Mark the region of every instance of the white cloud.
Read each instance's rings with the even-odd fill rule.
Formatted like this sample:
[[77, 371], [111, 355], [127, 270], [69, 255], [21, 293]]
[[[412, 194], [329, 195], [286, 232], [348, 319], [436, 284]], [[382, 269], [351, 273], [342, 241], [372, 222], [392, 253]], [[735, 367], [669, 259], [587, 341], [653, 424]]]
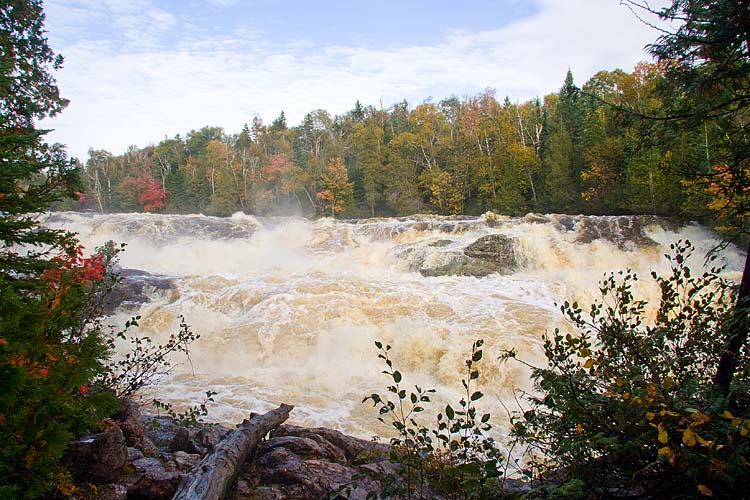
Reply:
[[[351, 108], [357, 99], [366, 104], [390, 104], [405, 98], [415, 104], [430, 96], [439, 99], [452, 94], [473, 94], [490, 86], [500, 95], [522, 100], [558, 90], [569, 66], [580, 85], [598, 70], [621, 67], [629, 71], [637, 61], [647, 58], [641, 47], [656, 37], [656, 33], [640, 23], [615, 0], [537, 0], [540, 12], [500, 29], [475, 33], [452, 30], [439, 45], [413, 46], [386, 50], [365, 46], [319, 46], [300, 40], [282, 47], [265, 44], [259, 31], [251, 27], [212, 36], [186, 34], [166, 48], [159, 39], [178, 26], [177, 18], [143, 0], [132, 2], [77, 0], [56, 0], [47, 5], [52, 44], [66, 56], [66, 67], [57, 77], [63, 94], [73, 102], [66, 111], [46, 125], [57, 129], [51, 138], [67, 144], [72, 155], [84, 158], [88, 147], [103, 148], [119, 154], [130, 144], [144, 145], [206, 125], [219, 125], [234, 133], [257, 113], [268, 123], [283, 109], [292, 125], [298, 123], [307, 112], [320, 107], [336, 114]], [[80, 37], [80, 9], [96, 2], [92, 15], [97, 19], [108, 19], [122, 31], [124, 48]], [[62, 5], [72, 7], [61, 15]], [[212, 0], [227, 5], [228, 0]]]
[[212, 6], [221, 8], [223, 7], [227, 7], [237, 5], [239, 2], [239, 0], [207, 0], [207, 3]]

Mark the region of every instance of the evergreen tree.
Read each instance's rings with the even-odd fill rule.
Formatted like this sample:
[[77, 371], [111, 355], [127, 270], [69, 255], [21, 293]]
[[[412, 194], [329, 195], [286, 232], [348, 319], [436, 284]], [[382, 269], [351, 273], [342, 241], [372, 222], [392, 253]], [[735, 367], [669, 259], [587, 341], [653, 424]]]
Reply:
[[0, 379], [0, 498], [36, 498], [47, 496], [52, 488], [62, 491], [66, 483], [60, 460], [68, 440], [86, 427], [98, 399], [86, 385], [103, 369], [101, 361], [107, 354], [107, 346], [99, 331], [90, 328], [91, 300], [105, 269], [106, 259], [103, 254], [86, 259], [72, 234], [45, 228], [39, 224], [37, 214], [62, 197], [73, 197], [80, 188], [75, 164], [69, 160], [62, 146], [44, 142], [45, 131], [36, 127], [36, 121], [58, 114], [68, 102], [60, 97], [52, 72], [61, 66], [63, 59], [51, 52], [44, 35], [44, 17], [41, 0], [8, 0], [0, 6], [0, 200]]

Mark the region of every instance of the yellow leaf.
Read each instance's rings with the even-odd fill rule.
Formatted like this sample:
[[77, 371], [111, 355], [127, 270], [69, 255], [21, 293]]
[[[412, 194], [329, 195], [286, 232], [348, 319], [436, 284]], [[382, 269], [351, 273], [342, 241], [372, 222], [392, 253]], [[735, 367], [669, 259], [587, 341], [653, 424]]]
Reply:
[[714, 496], [713, 492], [706, 486], [704, 485], [700, 485], [700, 484], [696, 486], [699, 491], [703, 496], [712, 497]]
[[699, 411], [696, 411], [692, 416], [693, 421], [694, 419], [694, 425], [701, 425], [711, 420], [709, 416]]
[[596, 362], [597, 361], [592, 358], [590, 358], [584, 363], [583, 367], [584, 369], [588, 369], [592, 367]]
[[583, 357], [587, 357], [591, 355], [592, 353], [589, 349], [585, 348], [584, 348], [579, 351], [579, 356], [583, 358]]
[[576, 426], [576, 430], [578, 434], [581, 434], [583, 432], [583, 428], [581, 424], [579, 422]]
[[645, 415], [646, 420], [650, 421], [654, 419], [655, 418], [655, 414], [652, 412], [647, 412]]
[[674, 384], [673, 378], [669, 376], [667, 376], [666, 378], [665, 376], [664, 382], [663, 384], [665, 389], [668, 390], [672, 388]]
[[670, 447], [666, 446], [664, 446], [658, 450], [658, 454], [659, 456], [663, 456], [668, 458], [672, 455], [672, 451]]
[[715, 441], [707, 441], [701, 437], [697, 434], [695, 434], [696, 439], [698, 443], [710, 449], [713, 445]]
[[658, 441], [664, 444], [668, 443], [668, 434], [661, 423], [657, 426], [658, 432]]
[[734, 419], [732, 413], [727, 410], [725, 410], [723, 414], [724, 417], [728, 419]]
[[623, 377], [618, 377], [620, 376], [616, 377], [615, 382], [618, 387], [623, 385], [624, 381]]
[[683, 431], [682, 438], [682, 442], [688, 446], [694, 446], [696, 443], [696, 439], [695, 434], [692, 430], [692, 429], [688, 427]]

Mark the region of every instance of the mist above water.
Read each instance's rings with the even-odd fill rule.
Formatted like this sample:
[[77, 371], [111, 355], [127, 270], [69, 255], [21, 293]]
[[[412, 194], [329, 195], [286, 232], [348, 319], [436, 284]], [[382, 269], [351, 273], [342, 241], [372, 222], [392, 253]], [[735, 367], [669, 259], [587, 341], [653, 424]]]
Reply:
[[[201, 337], [191, 348], [191, 363], [183, 362], [150, 393], [181, 407], [200, 402], [207, 389], [218, 392], [208, 418], [230, 424], [283, 402], [297, 405], [291, 421], [306, 425], [325, 425], [368, 437], [389, 430], [377, 421], [374, 408], [360, 404], [364, 395], [383, 391], [388, 382], [373, 344], [377, 339], [393, 345], [393, 360], [408, 384], [437, 389], [436, 409], [461, 398], [461, 381], [472, 342], [482, 337], [486, 354], [480, 366], [483, 401], [496, 416], [503, 413], [498, 402], [512, 400], [514, 388], [530, 388], [527, 371], [518, 364], [502, 364], [496, 359], [502, 349], [513, 348], [528, 362], [543, 363], [539, 342], [544, 331], [566, 326], [555, 303], [573, 299], [585, 304], [596, 298], [598, 282], [606, 272], [632, 267], [642, 278], [637, 293], [653, 300], [657, 291], [646, 278], [651, 269], [665, 269], [664, 255], [675, 240], [688, 238], [696, 248], [693, 266], [702, 267], [704, 254], [717, 244], [711, 232], [697, 225], [678, 227], [651, 217], [528, 216], [523, 218], [500, 218], [492, 228], [482, 218], [422, 216], [344, 221], [254, 217], [240, 214], [228, 218], [176, 215], [55, 213], [46, 224], [75, 231], [89, 250], [109, 240], [128, 243], [121, 259], [122, 268], [136, 269], [171, 279], [172, 289], [152, 291], [146, 304], [125, 304], [107, 320], [120, 326], [129, 316], [140, 315], [140, 333], [160, 339], [177, 330], [180, 314]], [[464, 250], [480, 238], [498, 234], [512, 242], [514, 265], [503, 273], [480, 276], [450, 275], [467, 268]], [[720, 255], [729, 277], [739, 277], [744, 256], [731, 247]]]

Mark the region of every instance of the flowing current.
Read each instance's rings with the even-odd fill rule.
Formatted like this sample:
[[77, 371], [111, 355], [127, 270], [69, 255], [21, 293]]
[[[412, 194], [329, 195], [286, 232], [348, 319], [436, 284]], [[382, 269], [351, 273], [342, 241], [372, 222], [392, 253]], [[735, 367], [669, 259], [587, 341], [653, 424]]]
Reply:
[[[421, 216], [343, 221], [290, 218], [259, 218], [238, 214], [230, 218], [183, 215], [53, 213], [45, 224], [75, 231], [89, 251], [109, 240], [128, 243], [120, 260], [126, 282], [108, 322], [119, 326], [132, 316], [141, 315], [139, 333], [160, 340], [178, 330], [180, 314], [200, 337], [191, 347], [191, 364], [182, 359], [173, 372], [144, 395], [173, 403], [178, 410], [202, 400], [206, 389], [217, 392], [208, 419], [230, 424], [284, 402], [295, 405], [292, 423], [327, 426], [366, 437], [389, 432], [377, 419], [375, 408], [361, 403], [363, 396], [376, 392], [384, 393], [388, 381], [374, 346], [376, 339], [393, 346], [393, 363], [404, 375], [403, 385], [437, 389], [434, 408], [460, 400], [466, 360], [475, 339], [486, 341], [478, 386], [487, 396], [480, 402], [496, 416], [504, 414], [500, 402], [512, 402], [515, 388], [530, 389], [529, 373], [520, 363], [501, 363], [496, 359], [503, 349], [514, 348], [525, 361], [542, 364], [540, 340], [545, 331], [566, 327], [556, 303], [574, 299], [585, 305], [597, 297], [599, 281], [606, 272], [632, 267], [640, 276], [637, 293], [644, 298], [656, 299], [656, 289], [647, 277], [651, 269], [664, 270], [670, 243], [688, 238], [696, 248], [692, 266], [702, 267], [704, 254], [717, 244], [711, 232], [697, 225], [677, 226], [652, 217], [527, 216], [522, 218], [500, 217], [490, 226], [484, 218]], [[719, 256], [730, 278], [738, 279], [744, 256], [731, 246]]]

